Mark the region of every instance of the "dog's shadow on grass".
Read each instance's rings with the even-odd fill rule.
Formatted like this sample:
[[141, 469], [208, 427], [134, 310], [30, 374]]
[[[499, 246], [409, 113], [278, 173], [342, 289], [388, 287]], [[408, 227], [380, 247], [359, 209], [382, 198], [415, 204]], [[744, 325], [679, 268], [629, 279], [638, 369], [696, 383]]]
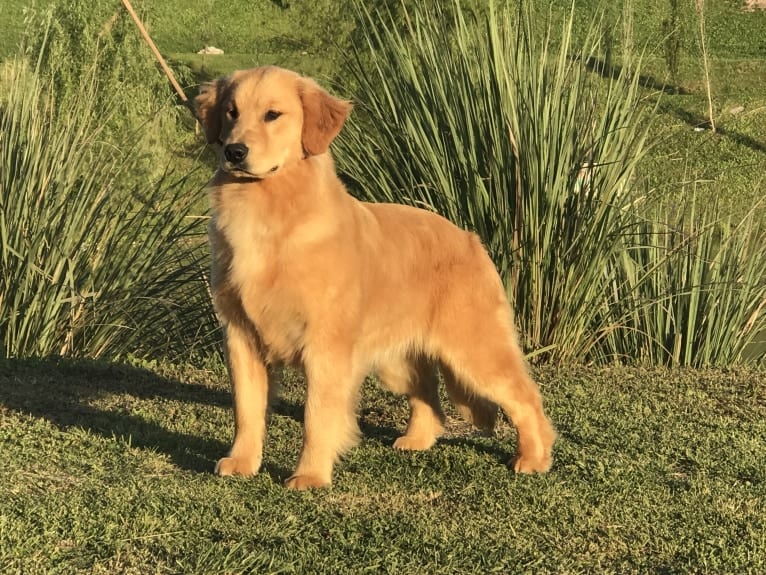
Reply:
[[[228, 438], [221, 440], [205, 429], [197, 433], [180, 430], [188, 428], [185, 419], [211, 417], [210, 407], [225, 409], [231, 419], [232, 400], [225, 378], [211, 374], [210, 381], [190, 382], [159, 374], [151, 370], [129, 365], [79, 360], [0, 360], [0, 410], [5, 409], [47, 420], [61, 430], [82, 429], [109, 439], [125, 440], [135, 447], [165, 454], [180, 469], [195, 472], [211, 473], [218, 458], [227, 453], [230, 446]], [[379, 406], [366, 407], [362, 406], [359, 423], [363, 436], [390, 446], [403, 431], [381, 416]], [[272, 404], [270, 413], [303, 422], [303, 405], [294, 399], [294, 391], [286, 397], [278, 396]], [[509, 454], [502, 447], [475, 441], [469, 436], [441, 438], [442, 444], [465, 446], [478, 451], [491, 452], [495, 457], [507, 458]], [[273, 462], [265, 462], [263, 471], [279, 484], [290, 476], [290, 469]], [[227, 418], [225, 434], [231, 431], [231, 420]]]
[[[180, 404], [184, 407], [205, 406], [231, 407], [231, 398], [227, 388], [184, 382], [160, 375], [150, 370], [126, 365], [84, 361], [52, 360], [0, 360], [0, 405], [7, 409], [47, 420], [62, 430], [80, 428], [108, 438], [124, 438], [133, 446], [157, 451], [165, 454], [180, 468], [196, 472], [213, 470], [214, 461], [228, 450], [228, 445], [216, 439], [175, 430], [171, 424], [173, 410]], [[134, 405], [142, 400], [150, 400], [149, 407], [155, 413], [144, 416]]]
[[[226, 379], [212, 374], [208, 381], [187, 382], [146, 369], [129, 365], [82, 360], [43, 359], [27, 360], [0, 359], [0, 412], [5, 409], [47, 420], [61, 430], [82, 429], [110, 439], [123, 439], [138, 448], [156, 451], [167, 455], [176, 466], [187, 471], [211, 473], [218, 458], [227, 453], [230, 447], [229, 438], [221, 440], [205, 432], [196, 433], [183, 431], [185, 418], [210, 417], [210, 407], [227, 410], [225, 434], [231, 432], [232, 400]], [[298, 422], [303, 422], [303, 407], [301, 403], [278, 395], [271, 405], [271, 414], [290, 418]], [[398, 433], [395, 429], [361, 421], [362, 432], [392, 443]], [[273, 462], [266, 462], [263, 471], [279, 484], [289, 476], [291, 470]]]

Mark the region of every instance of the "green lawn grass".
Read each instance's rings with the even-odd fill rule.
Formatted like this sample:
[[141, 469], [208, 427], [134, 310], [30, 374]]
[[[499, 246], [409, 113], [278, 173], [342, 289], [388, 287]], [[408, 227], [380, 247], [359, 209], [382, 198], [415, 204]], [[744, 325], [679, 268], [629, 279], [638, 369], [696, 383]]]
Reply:
[[230, 400], [223, 371], [61, 362], [6, 362], [0, 363], [0, 442], [4, 461], [0, 486], [0, 573], [592, 573], [758, 573], [766, 571], [766, 375], [764, 371], [681, 371], [618, 369], [535, 370], [560, 435], [553, 471], [541, 477], [515, 476], [502, 464], [514, 453], [513, 429], [504, 421], [494, 438], [478, 437], [452, 418], [446, 437], [427, 453], [402, 453], [390, 447], [407, 418], [405, 401], [366, 385], [359, 415], [365, 440], [338, 465], [332, 489], [297, 494], [280, 486], [295, 463], [300, 446], [302, 380], [289, 371], [271, 417], [264, 471], [252, 479], [218, 478], [211, 473], [214, 462], [227, 448], [232, 432]]
[[[709, 129], [706, 95], [698, 62], [686, 59], [682, 67], [680, 93], [663, 93], [650, 87], [646, 91], [649, 101], [657, 104], [657, 114], [652, 131], [652, 149], [642, 171], [646, 179], [647, 187], [656, 198], [675, 198], [680, 205], [692, 193], [701, 194], [711, 205], [718, 203], [725, 213], [733, 212], [738, 218], [761, 202], [759, 211], [766, 216], [766, 205], [762, 202], [766, 194], [766, 94], [761, 87], [766, 83], [766, 59], [717, 60], [711, 67], [716, 134]], [[664, 64], [656, 58], [648, 58], [644, 70], [645, 74], [656, 87], [670, 81], [663, 71]]]
[[29, 0], [3, 0], [0, 9], [3, 13], [0, 17], [0, 60], [7, 56], [16, 52], [24, 27], [24, 8], [30, 5]]

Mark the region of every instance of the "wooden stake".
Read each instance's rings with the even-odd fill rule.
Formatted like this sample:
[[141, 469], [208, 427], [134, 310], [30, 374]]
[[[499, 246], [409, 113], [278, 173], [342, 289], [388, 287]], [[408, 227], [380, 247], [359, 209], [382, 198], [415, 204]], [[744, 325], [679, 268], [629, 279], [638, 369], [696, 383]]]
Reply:
[[132, 6], [129, 0], [122, 0], [125, 7], [131, 16], [139, 30], [143, 38], [149, 46], [171, 84], [182, 101], [192, 112], [196, 119], [196, 111], [191, 103], [186, 96], [183, 90], [176, 80], [174, 74], [157, 48]]
[[710, 126], [713, 133], [717, 132], [714, 118], [712, 96], [707, 49], [707, 44], [705, 32], [705, 11], [704, 0], [696, 0], [696, 6], [699, 18], [700, 36], [700, 41], [703, 59], [703, 63], [707, 95]]

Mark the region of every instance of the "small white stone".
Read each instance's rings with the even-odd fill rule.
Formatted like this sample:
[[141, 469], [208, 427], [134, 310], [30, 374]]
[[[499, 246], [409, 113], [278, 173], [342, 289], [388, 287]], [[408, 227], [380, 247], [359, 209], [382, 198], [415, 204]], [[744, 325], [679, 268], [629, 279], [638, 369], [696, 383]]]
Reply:
[[199, 53], [197, 54], [212, 55], [220, 55], [225, 53], [222, 49], [212, 46], [207, 46], [197, 52]]

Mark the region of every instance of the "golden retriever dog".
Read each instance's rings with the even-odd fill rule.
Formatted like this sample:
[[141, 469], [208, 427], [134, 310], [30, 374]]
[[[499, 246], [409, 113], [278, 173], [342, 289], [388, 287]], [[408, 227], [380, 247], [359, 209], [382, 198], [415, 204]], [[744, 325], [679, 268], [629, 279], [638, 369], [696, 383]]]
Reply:
[[405, 433], [393, 445], [402, 450], [430, 449], [441, 433], [445, 418], [439, 401], [437, 372], [441, 369], [449, 397], [469, 420], [483, 430], [492, 430], [499, 405], [511, 419], [518, 431], [518, 451], [512, 466], [520, 473], [545, 472], [551, 467], [555, 433], [543, 410], [540, 392], [528, 373], [501, 280], [479, 239], [432, 212], [402, 205], [360, 202], [349, 194], [337, 176], [329, 148], [353, 106], [332, 96], [312, 80], [273, 66], [241, 71], [203, 86], [195, 102], [208, 142], [220, 146], [220, 164], [208, 187], [213, 212], [209, 232], [214, 258], [212, 281], [216, 309], [225, 327], [225, 345], [234, 401], [235, 435], [231, 452], [216, 463], [218, 475], [255, 475], [261, 467], [270, 384], [268, 366], [289, 361], [303, 367], [307, 383], [303, 446], [298, 465], [285, 485], [296, 490], [330, 485], [334, 463], [358, 441], [357, 409], [359, 389], [366, 375], [374, 371], [387, 389], [407, 395], [411, 413]]

